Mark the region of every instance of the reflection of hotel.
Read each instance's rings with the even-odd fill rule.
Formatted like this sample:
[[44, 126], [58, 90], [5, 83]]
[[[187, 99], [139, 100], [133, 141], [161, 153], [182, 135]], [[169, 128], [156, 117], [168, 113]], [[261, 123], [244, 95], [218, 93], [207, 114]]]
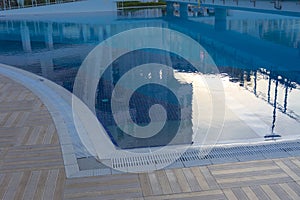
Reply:
[[[243, 19], [235, 20], [229, 20], [227, 26], [227, 30], [234, 30], [244, 34], [248, 34], [255, 37], [264, 39], [269, 40], [276, 43], [285, 45], [290, 46], [296, 48], [300, 48], [300, 46], [298, 47], [297, 41], [300, 41], [300, 31], [297, 31], [298, 21], [300, 21], [296, 18], [292, 19], [284, 19], [275, 19], [271, 20], [267, 19], [255, 20]], [[279, 31], [274, 31], [279, 29], [280, 30], [285, 30], [285, 33], [283, 34]], [[285, 38], [289, 38], [287, 41]], [[289, 41], [289, 43], [285, 42]]]
[[[108, 37], [122, 31], [143, 26], [159, 26], [168, 27], [167, 22], [151, 20], [150, 22], [144, 22], [141, 20], [136, 22], [120, 23], [114, 22], [110, 25], [93, 23], [85, 24], [71, 23], [31, 22], [21, 23], [17, 21], [0, 21], [0, 44], [1, 48], [0, 61], [7, 64], [12, 65], [43, 76], [71, 90], [78, 69], [87, 55], [95, 46]], [[280, 77], [274, 73], [272, 69], [264, 70], [257, 70], [256, 68], [244, 69], [248, 66], [260, 66], [251, 61], [259, 61], [231, 47], [227, 47], [222, 44], [201, 35], [200, 42], [209, 52], [213, 52], [212, 56], [214, 60], [218, 61], [217, 66], [233, 66], [233, 68], [220, 67], [220, 71], [229, 74], [232, 81], [237, 81], [243, 87], [254, 93], [257, 97], [262, 99], [279, 110], [286, 115], [294, 119], [300, 120], [300, 108], [292, 102], [298, 102], [299, 92], [298, 87], [299, 81], [299, 74], [297, 71], [289, 73], [285, 72], [280, 73]], [[182, 121], [185, 134], [178, 135], [178, 142], [189, 143], [192, 141], [191, 119], [191, 85], [179, 83], [174, 77], [174, 71], [164, 71], [158, 72], [149, 70], [142, 73], [147, 77], [158, 81], [177, 81], [179, 99], [184, 106], [182, 110], [184, 118]], [[263, 20], [255, 25], [257, 27], [263, 27], [256, 33], [251, 32], [247, 23], [252, 23], [244, 20], [237, 20], [229, 22], [230, 29], [235, 30], [239, 27], [244, 27], [237, 31], [259, 37], [265, 37], [279, 26], [288, 28], [295, 25], [296, 21], [290, 22], [283, 19], [280, 21], [273, 20], [267, 26]], [[107, 96], [98, 97], [100, 100], [110, 98], [111, 91], [113, 86], [121, 75], [132, 66], [136, 66], [142, 63], [135, 59], [130, 59], [126, 60], [126, 66], [124, 65], [125, 61], [119, 59], [107, 74], [112, 82], [108, 82], [105, 86], [106, 91], [102, 91], [102, 94]], [[172, 64], [173, 67], [178, 70], [186, 69], [186, 63], [182, 63], [176, 58], [168, 56], [161, 57], [157, 56], [148, 56], [151, 54], [141, 54], [139, 55], [141, 61], [149, 61], [150, 57], [155, 57], [158, 63]], [[292, 32], [280, 37], [287, 37], [292, 38], [292, 44], [285, 44], [295, 48], [296, 41], [299, 41], [299, 32]], [[101, 117], [106, 116], [105, 113], [111, 109], [103, 104], [99, 112], [101, 112]], [[141, 114], [135, 111], [136, 107], [131, 107], [133, 118], [142, 119]], [[276, 117], [276, 111], [273, 116]], [[107, 119], [111, 118], [107, 115]]]
[[[71, 90], [73, 84], [74, 78], [82, 62], [91, 50], [98, 44], [108, 37], [115, 34], [128, 29], [128, 27], [134, 28], [145, 25], [145, 22], [139, 22], [132, 24], [128, 24], [124, 25], [111, 22], [113, 24], [97, 24], [98, 22], [77, 24], [73, 23], [43, 22], [36, 21], [32, 22], [6, 21], [0, 21], [0, 47], [1, 45], [0, 60], [2, 63], [11, 65], [43, 76]], [[161, 22], [147, 22], [146, 25], [153, 26], [161, 25]]]

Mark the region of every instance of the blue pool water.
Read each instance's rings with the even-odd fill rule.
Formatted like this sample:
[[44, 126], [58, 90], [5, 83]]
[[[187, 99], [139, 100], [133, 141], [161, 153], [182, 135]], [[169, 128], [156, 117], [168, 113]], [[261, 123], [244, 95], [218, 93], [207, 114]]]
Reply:
[[[221, 79], [224, 87], [225, 99], [224, 124], [221, 135], [218, 139], [221, 143], [231, 142], [264, 140], [264, 136], [273, 133], [282, 135], [282, 139], [296, 138], [300, 136], [300, 91], [300, 18], [283, 16], [231, 11], [227, 17], [227, 22], [220, 27], [216, 24], [213, 16], [207, 17], [191, 17], [184, 19], [168, 16], [162, 9], [138, 10], [104, 14], [97, 13], [80, 16], [84, 14], [67, 15], [62, 18], [51, 17], [47, 19], [0, 19], [0, 62], [14, 66], [42, 76], [53, 81], [72, 92], [75, 77], [82, 63], [91, 50], [104, 40], [123, 31], [143, 27], [156, 27], [167, 28], [181, 32], [191, 37], [205, 48], [207, 52], [199, 52], [199, 56], [205, 58], [210, 55], [218, 67], [218, 72], [207, 70], [200, 71], [183, 58], [170, 52], [154, 49], [144, 49], [131, 52], [119, 57], [108, 67], [99, 81], [96, 98], [96, 114], [115, 145], [121, 148], [129, 148], [155, 146], [162, 146], [168, 144], [182, 144], [201, 143], [201, 131], [199, 137], [194, 134], [201, 129], [206, 130], [211, 124], [205, 117], [207, 104], [200, 104], [200, 110], [196, 110], [197, 98], [202, 98], [201, 85], [197, 82], [202, 76], [217, 77]], [[129, 112], [133, 122], [138, 125], [145, 126], [150, 123], [149, 110], [152, 105], [159, 104], [166, 110], [167, 121], [158, 134], [148, 138], [137, 138], [123, 132], [117, 124], [113, 116], [111, 106], [112, 92], [119, 79], [136, 66], [148, 63], [161, 63], [173, 68], [173, 70], [166, 70], [154, 68], [142, 71], [136, 76], [141, 76], [147, 79], [157, 79], [164, 82], [172, 82], [181, 95], [179, 99], [168, 89], [157, 84], [148, 84], [137, 89], [133, 94], [129, 103]], [[131, 130], [132, 124], [124, 122], [124, 126], [135, 134], [135, 129]], [[162, 119], [158, 116], [153, 121], [158, 122]], [[185, 127], [178, 133], [180, 124]], [[128, 82], [135, 82], [135, 76]]]

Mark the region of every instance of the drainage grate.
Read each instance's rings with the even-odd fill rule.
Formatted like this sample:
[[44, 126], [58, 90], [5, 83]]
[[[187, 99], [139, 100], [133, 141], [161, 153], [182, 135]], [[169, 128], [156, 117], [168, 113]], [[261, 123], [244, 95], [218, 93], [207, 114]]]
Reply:
[[[189, 149], [182, 154], [174, 152], [168, 152], [157, 154], [143, 154], [135, 156], [129, 157], [124, 156], [124, 155], [112, 158], [111, 160], [112, 164], [112, 168], [123, 171], [143, 171], [159, 169], [163, 166], [167, 166], [166, 168], [174, 166], [188, 167], [200, 165], [206, 165], [216, 163], [236, 162], [248, 160], [259, 160], [269, 158], [276, 158], [300, 155], [300, 144], [297, 140], [292, 142], [271, 142], [260, 144], [250, 144], [221, 146], [217, 146], [211, 149], [207, 148], [194, 147]], [[210, 150], [208, 153], [208, 149]]]

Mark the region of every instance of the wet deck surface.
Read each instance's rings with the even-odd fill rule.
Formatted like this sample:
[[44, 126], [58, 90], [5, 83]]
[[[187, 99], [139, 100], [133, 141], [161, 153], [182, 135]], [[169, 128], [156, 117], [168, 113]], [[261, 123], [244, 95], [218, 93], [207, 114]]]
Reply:
[[249, 199], [300, 199], [300, 157], [295, 157], [223, 164], [177, 169], [162, 170], [149, 173], [112, 175], [81, 178], [66, 178], [62, 155], [57, 132], [52, 119], [45, 105], [29, 90], [8, 78], [0, 75], [0, 199], [86, 199], [143, 199], [147, 200], [164, 199]]

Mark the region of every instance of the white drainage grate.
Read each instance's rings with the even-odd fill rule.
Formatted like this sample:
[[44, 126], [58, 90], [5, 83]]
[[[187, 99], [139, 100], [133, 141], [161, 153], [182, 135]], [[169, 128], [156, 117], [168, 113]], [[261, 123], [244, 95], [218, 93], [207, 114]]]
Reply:
[[169, 166], [166, 168], [181, 167], [188, 167], [200, 165], [207, 165], [215, 163], [236, 162], [248, 160], [259, 160], [269, 158], [275, 158], [291, 156], [300, 155], [300, 144], [297, 140], [292, 142], [271, 142], [260, 144], [250, 144], [223, 146], [217, 146], [211, 149], [210, 149], [209, 153], [204, 153], [209, 149], [202, 148], [198, 148], [194, 147], [189, 149], [181, 155], [180, 153], [168, 152], [157, 154], [143, 154], [135, 156], [129, 157], [119, 156], [111, 159], [112, 164], [112, 168], [117, 170], [124, 171], [145, 171], [159, 169], [163, 166]]

